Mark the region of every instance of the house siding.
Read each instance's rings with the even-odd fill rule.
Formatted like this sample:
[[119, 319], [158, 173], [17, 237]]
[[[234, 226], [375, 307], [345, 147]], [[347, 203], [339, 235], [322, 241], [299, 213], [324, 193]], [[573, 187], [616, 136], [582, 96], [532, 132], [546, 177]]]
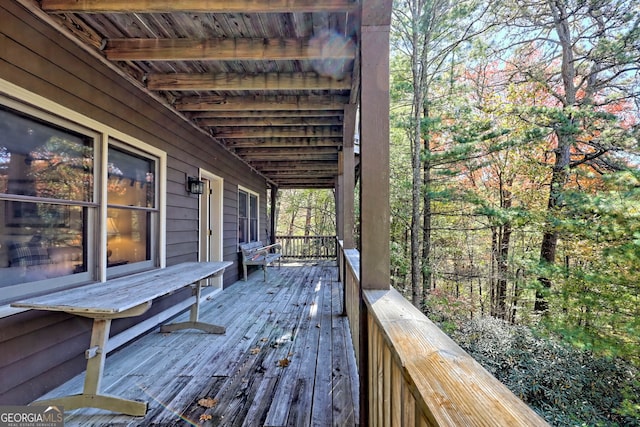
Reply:
[[[47, 23], [41, 20], [14, 0], [0, 3], [0, 78], [46, 98], [159, 149], [167, 152], [166, 209], [166, 265], [198, 260], [198, 197], [188, 194], [185, 189], [185, 176], [196, 176], [201, 168], [224, 178], [223, 216], [223, 259], [236, 262], [224, 274], [224, 287], [229, 286], [238, 279], [241, 266], [238, 261], [237, 228], [237, 190], [238, 184], [260, 194], [260, 237], [266, 240], [266, 180], [223, 149], [214, 141], [96, 58], [79, 47]], [[0, 318], [0, 405], [26, 404], [85, 369], [84, 352], [88, 344], [91, 324], [89, 320], [65, 314], [28, 311]], [[141, 317], [113, 321], [112, 335], [167, 308], [188, 296], [188, 289], [155, 302], [148, 313]]]

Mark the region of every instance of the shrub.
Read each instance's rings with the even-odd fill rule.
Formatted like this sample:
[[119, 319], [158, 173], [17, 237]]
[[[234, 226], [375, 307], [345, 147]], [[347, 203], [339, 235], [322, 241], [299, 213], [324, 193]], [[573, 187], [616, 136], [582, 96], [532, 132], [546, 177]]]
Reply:
[[501, 320], [486, 317], [471, 320], [460, 325], [451, 335], [454, 340], [482, 365], [548, 421], [551, 425], [566, 426], [592, 425], [599, 426], [640, 426], [640, 374], [637, 368], [622, 359], [600, 357], [586, 351], [577, 349], [550, 337], [538, 337], [528, 327], [511, 325]]

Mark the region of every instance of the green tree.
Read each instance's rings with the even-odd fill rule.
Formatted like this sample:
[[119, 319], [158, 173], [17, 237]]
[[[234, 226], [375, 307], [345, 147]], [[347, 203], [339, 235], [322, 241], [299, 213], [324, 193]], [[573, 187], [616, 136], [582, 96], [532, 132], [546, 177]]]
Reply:
[[[574, 169], [582, 165], [588, 165], [600, 173], [621, 169], [620, 161], [612, 154], [630, 147], [634, 139], [632, 129], [622, 114], [611, 114], [610, 109], [639, 98], [637, 79], [640, 68], [640, 13], [635, 2], [626, 0], [604, 1], [557, 0], [553, 1], [531, 0], [514, 0], [502, 3], [498, 15], [498, 20], [507, 24], [503, 40], [509, 40], [509, 44], [501, 51], [514, 56], [512, 82], [538, 83], [550, 96], [544, 105], [529, 106], [518, 113], [525, 119], [545, 129], [552, 144], [549, 150], [551, 174], [547, 207], [547, 218], [540, 249], [540, 259], [543, 265], [553, 265], [556, 260], [559, 233], [554, 224], [565, 204], [564, 193]], [[537, 293], [535, 309], [540, 312], [548, 311], [548, 302], [545, 297], [552, 285], [550, 278], [543, 274], [539, 279], [542, 286]]]

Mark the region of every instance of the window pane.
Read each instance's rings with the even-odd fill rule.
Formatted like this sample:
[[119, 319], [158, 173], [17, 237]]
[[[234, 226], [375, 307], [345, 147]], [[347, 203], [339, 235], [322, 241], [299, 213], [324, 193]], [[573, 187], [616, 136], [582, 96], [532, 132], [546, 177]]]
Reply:
[[250, 226], [250, 241], [257, 241], [258, 239], [258, 223], [257, 219], [251, 219]]
[[258, 198], [254, 195], [250, 195], [250, 241], [258, 241]]
[[249, 242], [248, 230], [248, 195], [245, 191], [239, 190], [238, 193], [238, 239], [239, 243], [244, 243]]
[[[0, 216], [5, 219], [0, 222], [2, 229], [0, 236], [0, 288], [15, 284], [32, 282], [79, 273], [87, 271], [85, 259], [86, 237], [86, 221], [88, 208], [76, 206], [24, 202], [0, 201]], [[39, 222], [31, 222], [27, 225], [20, 222], [22, 218], [15, 216], [17, 212], [34, 214], [31, 218], [38, 218]]]
[[238, 213], [240, 217], [245, 218], [248, 216], [247, 201], [248, 203], [247, 197], [247, 193], [243, 191], [239, 191], [238, 194]]
[[239, 228], [238, 233], [239, 239], [239, 243], [244, 243], [249, 242], [248, 235], [247, 236], [248, 230], [248, 223], [247, 225], [248, 219], [246, 218], [239, 218]]
[[253, 195], [250, 195], [250, 217], [253, 219], [257, 219], [258, 205], [258, 200], [257, 196]]
[[154, 213], [142, 210], [110, 208], [107, 213], [107, 253], [108, 257], [107, 266], [113, 266], [127, 264], [138, 262], [147, 261], [152, 259], [151, 242], [151, 229], [152, 217]]
[[151, 208], [155, 207], [155, 160], [136, 155], [116, 148], [110, 147], [108, 151], [108, 203], [129, 206], [147, 207]]
[[88, 202], [93, 200], [93, 140], [86, 136], [76, 134], [5, 109], [0, 108], [0, 193]]

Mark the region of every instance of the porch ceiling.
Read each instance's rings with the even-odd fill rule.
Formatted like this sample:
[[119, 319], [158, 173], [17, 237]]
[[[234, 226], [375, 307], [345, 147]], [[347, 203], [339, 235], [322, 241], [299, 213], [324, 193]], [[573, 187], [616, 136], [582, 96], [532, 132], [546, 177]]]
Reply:
[[360, 27], [358, 2], [347, 0], [40, 0], [40, 7], [59, 25], [180, 113], [252, 166], [280, 188], [332, 188], [338, 173], [338, 153], [341, 148], [345, 105], [357, 103], [359, 88], [358, 44]]

